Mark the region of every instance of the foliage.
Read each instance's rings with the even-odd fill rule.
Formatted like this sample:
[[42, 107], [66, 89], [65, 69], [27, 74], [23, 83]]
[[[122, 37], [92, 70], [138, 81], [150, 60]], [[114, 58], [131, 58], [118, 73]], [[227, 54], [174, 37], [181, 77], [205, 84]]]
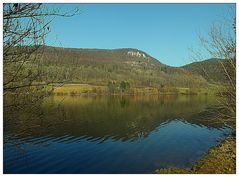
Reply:
[[113, 94], [117, 91], [118, 87], [117, 88], [116, 82], [112, 81], [113, 82], [109, 81], [108, 83], [108, 87], [109, 93], [113, 93]]

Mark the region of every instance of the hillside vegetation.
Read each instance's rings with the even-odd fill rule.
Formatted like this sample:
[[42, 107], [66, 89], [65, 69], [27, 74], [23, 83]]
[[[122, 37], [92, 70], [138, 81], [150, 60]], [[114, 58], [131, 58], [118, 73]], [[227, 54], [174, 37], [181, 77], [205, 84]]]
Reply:
[[[57, 94], [77, 95], [86, 93], [89, 94], [97, 94], [101, 95], [109, 93], [114, 94], [129, 94], [133, 95], [138, 94], [173, 94], [177, 93], [184, 94], [210, 94], [213, 86], [219, 82], [225, 83], [225, 77], [220, 66], [219, 59], [212, 59], [200, 62], [196, 62], [180, 67], [173, 67], [166, 65], [144, 52], [137, 49], [128, 48], [120, 49], [86, 49], [64, 48], [51, 47], [47, 46], [39, 47], [38, 58], [30, 58], [22, 65], [21, 61], [5, 67], [9, 72], [14, 71], [20, 66], [22, 70], [22, 79], [15, 81], [17, 86], [21, 81], [23, 86], [32, 80], [38, 83], [54, 83], [55, 88], [54, 92]], [[10, 73], [4, 77], [5, 82], [11, 79], [12, 75]], [[20, 51], [22, 48], [14, 48], [11, 52]], [[64, 86], [59, 88], [63, 82]], [[13, 87], [15, 83], [12, 82]], [[226, 61], [220, 60], [222, 62]]]
[[208, 82], [200, 75], [189, 72], [182, 68], [172, 67], [163, 64], [143, 51], [128, 48], [126, 49], [83, 49], [63, 48], [49, 47], [47, 45], [44, 49], [41, 61], [41, 76], [38, 80], [42, 82], [49, 81], [71, 83], [102, 85], [106, 86], [110, 84], [120, 86], [122, 81], [132, 87], [158, 87], [162, 88], [167, 87], [202, 87], [207, 86]]
[[192, 73], [197, 74], [202, 76], [209, 82], [216, 82], [225, 83], [227, 80], [227, 78], [225, 74], [224, 67], [227, 67], [228, 63], [226, 62], [230, 62], [229, 60], [213, 58], [207, 60], [194, 62], [180, 67]]

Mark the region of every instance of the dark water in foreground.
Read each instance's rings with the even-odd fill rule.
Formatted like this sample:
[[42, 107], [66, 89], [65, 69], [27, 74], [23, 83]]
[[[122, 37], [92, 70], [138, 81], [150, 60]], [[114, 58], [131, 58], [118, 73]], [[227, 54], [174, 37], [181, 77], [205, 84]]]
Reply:
[[[27, 112], [18, 116], [21, 121], [16, 119], [12, 120], [8, 115], [4, 115], [4, 173], [153, 173], [155, 169], [174, 166], [179, 167], [191, 167], [193, 163], [203, 155], [208, 149], [216, 144], [218, 140], [226, 136], [229, 130], [214, 122], [212, 111], [216, 103], [214, 98], [205, 96], [153, 97], [66, 97], [55, 96], [57, 97], [50, 97], [43, 106], [42, 110], [38, 118], [30, 119]], [[210, 122], [207, 118], [210, 117]]]

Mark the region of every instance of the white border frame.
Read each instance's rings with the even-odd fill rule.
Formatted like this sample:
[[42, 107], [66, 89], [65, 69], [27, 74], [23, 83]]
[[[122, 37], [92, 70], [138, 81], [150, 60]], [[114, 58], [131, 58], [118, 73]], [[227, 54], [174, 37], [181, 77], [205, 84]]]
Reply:
[[[236, 2], [236, 0], [216, 0], [218, 1], [213, 0], [207, 1], [209, 0], [199, 0], [201, 1], [196, 0], [192, 2], [193, 1], [185, 0], [181, 1], [177, 0], [163, 0], [165, 1], [157, 0], [148, 0], [150, 1], [142, 0], [88, 0], [72, 0], [68, 1], [64, 0], [31, 0], [30, 2], [35, 3], [191, 3], [195, 4], [200, 3], [236, 3], [236, 19], [236, 23], [239, 24], [239, 20], [237, 14], [237, 10], [239, 5]], [[3, 84], [3, 45], [3, 25], [1, 25], [1, 31], [0, 35], [1, 41], [1, 48], [0, 69], [1, 74], [0, 77], [1, 87], [0, 110], [1, 114], [0, 129], [1, 133], [0, 134], [1, 153], [0, 154], [0, 175], [4, 174], [3, 173]], [[4, 0], [1, 3], [0, 12], [1, 10], [0, 23], [3, 24], [3, 3], [29, 3], [29, 1], [30, 0]], [[236, 102], [236, 115], [237, 119], [236, 121], [237, 127], [236, 127], [238, 130], [238, 103], [239, 99], [237, 95]], [[73, 174], [74, 175], [86, 176], [90, 177], [97, 176], [102, 176], [102, 174]], [[236, 76], [237, 80], [236, 89], [239, 90], [238, 79], [239, 81], [239, 76], [238, 72], [236, 72]], [[59, 174], [52, 174], [54, 175], [46, 174], [37, 174], [39, 176], [59, 176]], [[140, 176], [139, 175], [119, 174], [117, 176]], [[236, 142], [236, 150], [238, 153], [238, 143], [239, 139], [237, 135]], [[236, 157], [236, 166], [238, 172], [238, 166], [239, 162], [238, 155]], [[177, 174], [160, 174], [160, 176], [174, 176]], [[239, 62], [237, 59], [236, 66], [238, 70], [239, 67]], [[149, 174], [143, 175], [144, 174], [141, 175], [146, 176], [156, 175], [158, 174]], [[197, 174], [183, 174], [183, 176], [195, 175]], [[205, 175], [208, 176], [218, 176], [218, 174], [214, 174], [212, 175]], [[35, 176], [36, 174], [29, 174], [26, 176]], [[15, 174], [8, 174], [6, 175], [9, 176], [15, 176]], [[231, 175], [221, 175], [224, 176], [234, 176], [237, 174]], [[238, 38], [236, 34], [236, 41], [238, 45]], [[107, 175], [108, 176], [115, 176], [115, 175], [108, 174]], [[238, 33], [238, 24], [237, 26], [237, 35]], [[23, 176], [20, 174], [16, 174], [17, 175]], [[62, 175], [65, 176], [70, 174], [65, 174], [67, 175]], [[199, 176], [200, 176], [204, 174], [200, 174]], [[237, 44], [237, 48], [238, 50], [238, 46]], [[23, 174], [24, 176], [27, 174]], [[103, 174], [105, 176], [106, 174]]]

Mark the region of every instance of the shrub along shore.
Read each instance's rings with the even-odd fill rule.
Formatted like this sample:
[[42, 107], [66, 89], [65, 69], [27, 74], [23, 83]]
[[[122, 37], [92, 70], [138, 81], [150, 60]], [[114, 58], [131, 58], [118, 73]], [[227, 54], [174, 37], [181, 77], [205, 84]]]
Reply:
[[173, 168], [165, 168], [156, 170], [155, 173], [160, 174], [235, 174], [236, 172], [236, 138], [231, 136], [229, 137], [228, 137], [222, 141], [217, 145], [216, 146], [211, 148], [200, 160], [195, 163], [191, 169], [179, 168], [171, 167]]
[[118, 85], [115, 85], [111, 83], [106, 86], [95, 85], [83, 84], [65, 84], [61, 86], [59, 85], [53, 85], [54, 89], [53, 94], [56, 95], [67, 95], [71, 96], [84, 95], [176, 95], [174, 94], [183, 95], [197, 95], [206, 94], [204, 95], [216, 94], [217, 90], [215, 86], [200, 88], [175, 87], [159, 86], [161, 87], [133, 87], [126, 83], [123, 82]]

